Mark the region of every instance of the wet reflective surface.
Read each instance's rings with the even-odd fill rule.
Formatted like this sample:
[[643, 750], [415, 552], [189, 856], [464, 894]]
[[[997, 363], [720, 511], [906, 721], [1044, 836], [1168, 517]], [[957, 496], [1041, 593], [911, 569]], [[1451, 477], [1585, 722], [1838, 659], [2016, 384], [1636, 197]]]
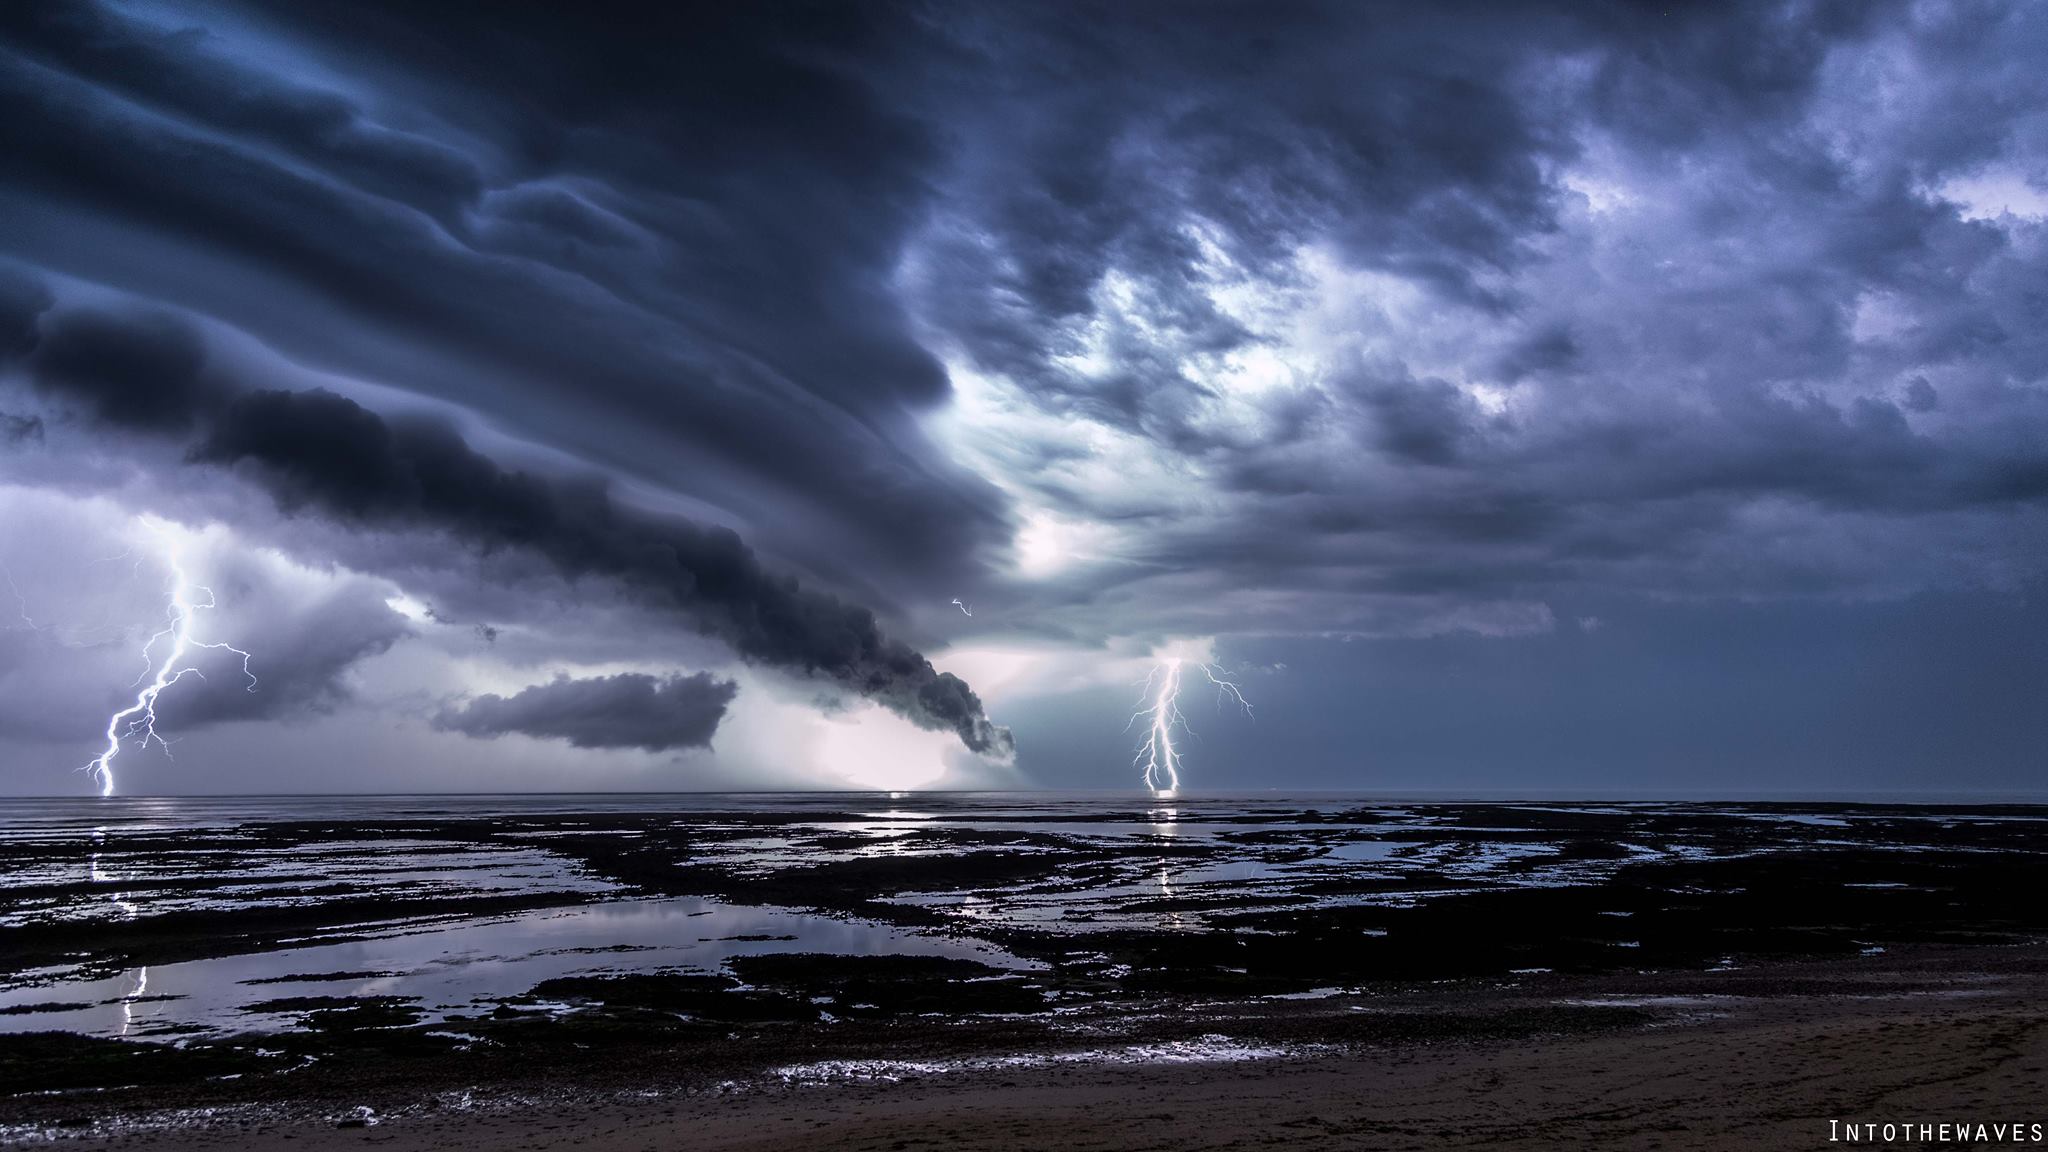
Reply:
[[0, 1033], [59, 1029], [94, 1035], [150, 1039], [204, 1032], [275, 1031], [303, 1025], [310, 997], [325, 1001], [362, 998], [405, 1007], [409, 1023], [436, 1024], [487, 1011], [552, 979], [633, 972], [716, 971], [732, 958], [782, 952], [959, 957], [1023, 970], [1031, 965], [990, 946], [906, 932], [883, 925], [773, 909], [733, 907], [699, 897], [619, 901], [442, 925], [402, 927], [342, 943], [287, 948], [132, 969], [104, 979], [38, 981], [0, 994]]
[[[940, 975], [967, 1011], [1051, 1014], [1128, 998], [1205, 990], [1287, 997], [1428, 973], [1512, 974], [1618, 966], [1723, 964], [1751, 950], [1860, 953], [1902, 933], [2016, 934], [2032, 923], [1985, 889], [2038, 866], [2048, 827], [2042, 809], [2020, 805], [1441, 802], [1322, 794], [1155, 798], [1106, 794], [698, 794], [676, 796], [239, 798], [0, 801], [0, 1032], [60, 1031], [140, 1040], [360, 1026], [429, 1029], [464, 1037], [466, 1023], [495, 1012], [568, 1014], [617, 1001], [684, 1020], [718, 1012], [716, 995], [748, 1000], [748, 1011], [825, 1022], [876, 1007], [851, 988], [905, 991], [876, 976], [787, 966], [771, 1003], [747, 982], [748, 957], [941, 957], [981, 966]], [[969, 984], [1026, 980], [990, 1000]]]

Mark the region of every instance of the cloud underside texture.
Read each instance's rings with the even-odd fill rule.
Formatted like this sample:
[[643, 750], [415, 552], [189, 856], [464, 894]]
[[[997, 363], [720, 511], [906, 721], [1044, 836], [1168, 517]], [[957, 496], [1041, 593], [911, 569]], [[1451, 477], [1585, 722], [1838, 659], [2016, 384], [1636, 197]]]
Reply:
[[[10, 4], [0, 16], [0, 199], [15, 260], [210, 318], [300, 362], [462, 406], [604, 473], [736, 510], [759, 549], [797, 561], [892, 621], [961, 595], [984, 625], [1087, 642], [1126, 633], [1525, 630], [1575, 598], [1846, 599], [2030, 579], [2048, 538], [2048, 375], [2041, 181], [2048, 178], [2048, 18], [2034, 5], [836, 5], [699, 6], [629, 21], [603, 6], [501, 5], [491, 11], [313, 2], [158, 18], [91, 4]], [[986, 746], [977, 710], [840, 599], [820, 607], [711, 529], [660, 528], [577, 485], [501, 469], [447, 434], [305, 390], [211, 389], [207, 353], [169, 318], [65, 308], [0, 338], [31, 341], [41, 387], [257, 480], [300, 514], [365, 524], [445, 525], [470, 548], [520, 547], [699, 617], [751, 658], [810, 668]], [[1019, 581], [1012, 538], [1037, 517], [1084, 528], [1066, 566]], [[113, 370], [153, 379], [102, 404], [88, 379]], [[0, 431], [31, 444], [41, 428], [24, 412]], [[930, 432], [949, 404], [968, 405], [963, 427]]]
[[[872, 612], [769, 571], [732, 530], [628, 510], [602, 484], [508, 470], [474, 450], [447, 424], [431, 419], [388, 419], [346, 398], [324, 391], [242, 390], [206, 371], [199, 337], [168, 314], [82, 311], [51, 316], [46, 335], [13, 343], [38, 391], [79, 410], [106, 430], [181, 439], [189, 466], [230, 469], [266, 490], [286, 514], [317, 516], [364, 529], [435, 530], [482, 551], [517, 550], [542, 557], [567, 579], [599, 578], [725, 642], [744, 659], [800, 675], [817, 676], [887, 706], [923, 727], [955, 732], [972, 751], [1009, 755], [1009, 734], [989, 722], [975, 693], [908, 646], [884, 637]], [[32, 311], [47, 304], [48, 295], [17, 283], [8, 295]], [[16, 317], [5, 322], [12, 331], [40, 332]]]
[[1380, 7], [1208, 8], [1183, 20], [1142, 5], [1076, 29], [1024, 17], [1022, 96], [989, 105], [962, 147], [972, 156], [918, 247], [911, 283], [964, 364], [997, 382], [985, 417], [1006, 423], [979, 445], [1038, 507], [1103, 530], [1097, 590], [1129, 621], [1158, 617], [1158, 602], [1212, 627], [1366, 631], [1474, 619], [1473, 605], [1607, 597], [1888, 597], [1935, 585], [2017, 584], [2037, 574], [2048, 480], [2048, 341], [2020, 303], [2048, 289], [2048, 122], [2018, 96], [2042, 91], [2016, 52], [2048, 43], [2042, 20], [2025, 7], [1785, 6]]
[[636, 748], [652, 752], [707, 747], [737, 690], [735, 683], [716, 679], [707, 673], [659, 678], [637, 672], [575, 680], [564, 676], [507, 697], [488, 693], [436, 715], [435, 726], [483, 739], [514, 733], [542, 739], [560, 739], [579, 749]]

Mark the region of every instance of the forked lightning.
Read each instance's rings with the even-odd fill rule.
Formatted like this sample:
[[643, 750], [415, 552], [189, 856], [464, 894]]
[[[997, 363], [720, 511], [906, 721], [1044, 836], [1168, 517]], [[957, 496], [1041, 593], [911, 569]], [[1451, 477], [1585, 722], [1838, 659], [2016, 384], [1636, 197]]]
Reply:
[[[140, 686], [134, 703], [110, 716], [105, 734], [107, 745], [100, 755], [80, 769], [93, 776], [102, 796], [111, 796], [116, 788], [112, 764], [121, 751], [123, 740], [132, 737], [144, 748], [153, 740], [169, 754], [169, 745], [157, 731], [156, 704], [161, 694], [189, 674], [205, 679], [199, 669], [184, 662], [192, 649], [224, 650], [241, 657], [248, 692], [257, 690], [257, 679], [250, 668], [251, 654], [227, 643], [198, 641], [191, 633], [195, 611], [216, 606], [212, 589], [189, 582], [175, 544], [162, 523], [145, 517], [143, 527], [164, 543], [163, 560], [170, 573], [169, 597], [170, 605], [166, 624], [146, 641], [141, 652], [144, 668], [132, 686]], [[159, 663], [156, 650], [167, 638], [170, 646]], [[190, 595], [194, 591], [204, 595], [203, 603]]]
[[1161, 797], [1172, 797], [1179, 790], [1181, 757], [1174, 744], [1175, 733], [1190, 733], [1178, 705], [1185, 666], [1193, 665], [1217, 688], [1219, 705], [1227, 697], [1252, 715], [1252, 708], [1235, 683], [1220, 676], [1214, 665], [1170, 656], [1157, 664], [1146, 680], [1140, 708], [1132, 715], [1131, 726], [1143, 719], [1148, 729], [1134, 756], [1133, 766], [1140, 768], [1145, 786]]

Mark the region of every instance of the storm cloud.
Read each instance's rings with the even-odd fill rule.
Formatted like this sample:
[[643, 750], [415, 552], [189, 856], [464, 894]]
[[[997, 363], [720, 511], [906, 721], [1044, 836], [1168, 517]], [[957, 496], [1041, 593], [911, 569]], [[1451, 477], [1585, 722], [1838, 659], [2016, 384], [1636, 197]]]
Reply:
[[358, 527], [439, 531], [484, 551], [519, 549], [544, 557], [567, 579], [604, 578], [724, 641], [744, 658], [798, 674], [819, 676], [892, 709], [923, 727], [956, 732], [970, 750], [1004, 757], [1013, 753], [1009, 733], [990, 722], [973, 691], [907, 645], [885, 638], [872, 612], [769, 571], [732, 530], [636, 512], [615, 502], [601, 481], [561, 479], [505, 469], [469, 446], [454, 429], [434, 419], [390, 420], [332, 392], [245, 391], [199, 385], [204, 354], [189, 327], [161, 317], [73, 316], [58, 312], [31, 368], [31, 377], [44, 392], [75, 400], [100, 423], [165, 431], [199, 427], [188, 461], [237, 469], [271, 494], [285, 513], [318, 515]]
[[[1009, 743], [948, 659], [1016, 645], [1088, 658], [1210, 637], [1226, 652], [1280, 642], [1531, 642], [1603, 618], [1602, 642], [1645, 636], [1642, 662], [1684, 660], [1669, 612], [1809, 610], [1844, 627], [1856, 606], [2024, 602], [2048, 547], [2048, 99], [2048, 13], [2028, 4], [1641, 3], [757, 4], [633, 12], [605, 5], [115, 4], [34, 0], [0, 9], [0, 443], [13, 481], [177, 506], [323, 562], [373, 569], [463, 623], [503, 629], [488, 658], [535, 669], [708, 666], [662, 645], [708, 634], [747, 662], [824, 682], [1000, 756]], [[1629, 682], [1625, 662], [1591, 662], [1588, 683]], [[559, 606], [562, 580], [585, 598], [583, 618]]]
[[652, 752], [708, 747], [738, 688], [733, 682], [715, 679], [707, 673], [661, 678], [637, 672], [579, 680], [564, 676], [506, 697], [488, 693], [436, 715], [435, 726], [484, 739], [515, 733], [541, 739], [561, 739], [578, 748], [637, 748]]
[[260, 391], [241, 396], [224, 408], [192, 456], [199, 462], [246, 466], [287, 511], [311, 510], [365, 524], [444, 529], [485, 549], [527, 548], [551, 560], [566, 577], [607, 577], [660, 605], [678, 610], [747, 658], [777, 668], [818, 675], [893, 709], [924, 727], [954, 731], [971, 751], [1008, 755], [1009, 733], [989, 722], [975, 693], [908, 646], [884, 637], [872, 612], [768, 571], [732, 530], [634, 513], [620, 506], [599, 485], [556, 482], [503, 468], [472, 450], [450, 428], [431, 422], [391, 423], [332, 393]]
[[[0, 18], [0, 97], [16, 110], [0, 127], [0, 187], [23, 257], [70, 273], [162, 292], [163, 253], [75, 243], [80, 234], [132, 227], [182, 247], [199, 241], [218, 274], [195, 274], [176, 290], [178, 302], [262, 335], [287, 353], [491, 409], [505, 423], [637, 476], [756, 511], [776, 540], [822, 568], [847, 551], [911, 584], [961, 571], [1003, 528], [992, 493], [927, 449], [905, 412], [943, 397], [944, 373], [909, 335], [902, 310], [883, 289], [933, 151], [927, 128], [883, 103], [855, 65], [909, 26], [887, 8], [807, 9], [799, 20], [770, 8], [690, 8], [626, 37], [611, 15], [525, 4], [479, 23], [463, 15], [308, 6], [296, 32], [253, 26], [196, 37], [110, 6], [60, 2], [10, 6]], [[406, 73], [384, 92], [311, 84], [286, 44], [304, 34]], [[460, 43], [496, 65], [479, 71], [435, 46]], [[293, 286], [281, 294], [254, 288], [272, 278]]]
[[[973, 125], [907, 261], [906, 290], [957, 370], [963, 410], [948, 426], [957, 451], [1009, 480], [1026, 521], [1041, 524], [1055, 627], [1426, 635], [1452, 621], [1585, 595], [1861, 598], [1988, 583], [2014, 589], [2036, 569], [2048, 464], [2048, 347], [2013, 302], [2043, 284], [2042, 124], [2008, 102], [2029, 86], [2006, 63], [2045, 32], [2025, 8], [1794, 4], [1723, 7], [1297, 5], [1283, 21], [1228, 5], [1184, 19], [1143, 4], [1066, 22], [1040, 8], [969, 19], [981, 54], [946, 80]], [[973, 98], [1010, 49], [1033, 59], [997, 97]]]

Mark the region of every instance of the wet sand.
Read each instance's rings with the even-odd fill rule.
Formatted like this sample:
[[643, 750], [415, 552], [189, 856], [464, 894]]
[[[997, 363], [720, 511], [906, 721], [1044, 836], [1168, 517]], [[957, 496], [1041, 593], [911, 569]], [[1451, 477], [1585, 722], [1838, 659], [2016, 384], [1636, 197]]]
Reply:
[[[1936, 951], [1890, 963], [1787, 964], [1728, 983], [1728, 990], [1761, 993], [1658, 1008], [1642, 1027], [1512, 1041], [1437, 1040], [1375, 1045], [1302, 1057], [1191, 1065], [1082, 1065], [913, 1076], [897, 1081], [791, 1085], [768, 1078], [728, 1088], [639, 1099], [581, 1095], [415, 1112], [359, 1128], [336, 1128], [331, 1117], [85, 1140], [75, 1147], [489, 1149], [962, 1149], [1451, 1148], [1795, 1148], [1826, 1144], [1831, 1120], [2043, 1120], [2048, 1105], [2048, 948]], [[1653, 1000], [1667, 984], [1686, 1000], [1702, 997], [1698, 979], [1562, 983], [1553, 992]], [[1482, 1008], [1492, 993], [1446, 992], [1443, 1007]], [[1911, 992], [1872, 991], [1894, 981]]]
[[1308, 803], [1266, 797], [1145, 807], [1112, 798], [812, 798], [607, 801], [413, 801], [49, 807], [0, 827], [0, 1139], [81, 1147], [1106, 1148], [1306, 1146], [1794, 1147], [1827, 1142], [1829, 1121], [2046, 1121], [2043, 1037], [2048, 1010], [2048, 812], [2030, 806]]

